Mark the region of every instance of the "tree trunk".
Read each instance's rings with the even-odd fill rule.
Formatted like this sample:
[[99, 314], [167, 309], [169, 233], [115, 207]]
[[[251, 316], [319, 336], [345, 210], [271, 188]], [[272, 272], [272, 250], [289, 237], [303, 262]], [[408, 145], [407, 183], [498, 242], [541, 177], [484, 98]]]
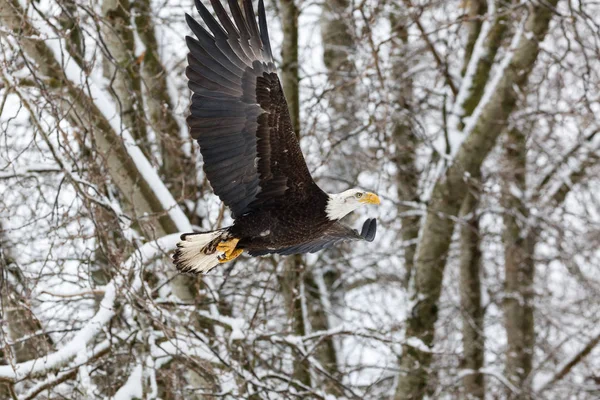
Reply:
[[281, 18], [283, 30], [282, 57], [282, 63], [281, 67], [282, 75], [282, 83], [284, 91], [289, 108], [292, 125], [298, 138], [300, 134], [299, 107], [299, 74], [298, 51], [298, 25], [299, 9], [295, 4], [294, 0], [280, 0], [281, 10]]
[[[278, 277], [285, 303], [287, 314], [292, 326], [293, 333], [299, 337], [305, 336], [309, 331], [307, 326], [308, 318], [304, 311], [303, 303], [304, 299], [303, 281], [305, 269], [301, 255], [294, 255], [283, 260], [282, 275]], [[293, 373], [293, 378], [308, 387], [312, 387], [309, 358], [302, 354], [294, 354]]]
[[342, 125], [347, 127], [355, 117], [356, 102], [349, 102], [348, 99], [355, 95], [356, 83], [355, 67], [351, 58], [355, 51], [354, 38], [351, 33], [349, 22], [351, 18], [350, 2], [346, 0], [334, 0], [323, 3], [321, 18], [321, 31], [324, 51], [323, 58], [324, 63], [328, 70], [328, 78], [333, 88], [333, 92], [328, 97], [330, 106], [335, 112], [335, 120], [342, 120]]
[[421, 201], [418, 191], [419, 177], [420, 172], [417, 167], [415, 158], [419, 141], [412, 128], [412, 108], [413, 84], [412, 79], [404, 77], [410, 66], [405, 56], [409, 45], [408, 36], [408, 26], [410, 22], [406, 18], [402, 18], [400, 10], [394, 10], [389, 17], [394, 37], [391, 56], [393, 60], [392, 69], [393, 95], [396, 109], [393, 116], [394, 127], [392, 133], [393, 142], [395, 146], [394, 160], [398, 171], [397, 175], [398, 197], [399, 202], [398, 211], [400, 215], [402, 228], [401, 235], [404, 251], [404, 270], [403, 286], [407, 289], [413, 272], [417, 238], [419, 231], [421, 216], [414, 215], [415, 205]]
[[[328, 316], [333, 310], [326, 307], [326, 303], [331, 306], [331, 298], [328, 298], [331, 279], [336, 279], [338, 275], [336, 270], [335, 276], [329, 276], [326, 280], [321, 269], [313, 267], [310, 271], [306, 271], [304, 278], [304, 285], [307, 305], [307, 309], [312, 332], [325, 332], [332, 328]], [[319, 385], [325, 392], [341, 397], [343, 393], [337, 383], [341, 382], [343, 377], [339, 375], [337, 349], [333, 336], [325, 335], [320, 339], [320, 343], [316, 349], [315, 356], [319, 363], [334, 380], [326, 379]], [[321, 288], [316, 280], [320, 279]]]
[[479, 224], [478, 206], [480, 193], [476, 186], [480, 182], [474, 182], [464, 200], [460, 212], [462, 223], [460, 227], [460, 282], [461, 308], [463, 324], [462, 328], [463, 358], [461, 367], [470, 372], [463, 377], [463, 384], [466, 397], [485, 399], [485, 386], [484, 375], [478, 372], [484, 365], [484, 312], [481, 302], [481, 251], [480, 247], [481, 235]]
[[[504, 297], [505, 325], [508, 344], [506, 354], [506, 372], [508, 379], [522, 391], [516, 398], [525, 399], [530, 398], [530, 383], [528, 379], [532, 366], [535, 338], [533, 304], [534, 292], [533, 285], [535, 270], [534, 256], [535, 239], [534, 230], [527, 227], [529, 211], [526, 201], [522, 196], [527, 193], [526, 170], [526, 136], [517, 129], [511, 129], [506, 137], [505, 166], [504, 164], [502, 203], [505, 210], [503, 235], [505, 263], [505, 292]], [[508, 398], [514, 395], [509, 391]]]

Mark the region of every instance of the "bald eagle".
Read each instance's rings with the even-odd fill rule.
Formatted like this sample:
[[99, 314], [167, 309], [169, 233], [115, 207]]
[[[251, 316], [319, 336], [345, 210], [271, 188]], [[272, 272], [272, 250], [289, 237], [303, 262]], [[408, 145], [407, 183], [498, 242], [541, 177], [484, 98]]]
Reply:
[[274, 254], [287, 255], [320, 251], [342, 241], [361, 240], [372, 241], [376, 233], [376, 219], [367, 219], [359, 233], [337, 221], [363, 204], [380, 204], [378, 195], [358, 189], [351, 189], [339, 194], [326, 194], [312, 179], [293, 129], [288, 108], [273, 59], [268, 33], [263, 0], [258, 1], [258, 25], [251, 0], [244, 0], [242, 9], [236, 0], [229, 0], [230, 18], [219, 0], [211, 0], [217, 20], [200, 1], [196, 0], [196, 7], [208, 30], [186, 13], [186, 20], [196, 38], [186, 37], [189, 52], [186, 72], [193, 95], [187, 120], [191, 136], [198, 141], [204, 164], [204, 171], [215, 193], [231, 210], [234, 224], [230, 227], [208, 232], [183, 234], [174, 255], [174, 263], [180, 272], [205, 273], [221, 263], [231, 261], [245, 251], [251, 256]]

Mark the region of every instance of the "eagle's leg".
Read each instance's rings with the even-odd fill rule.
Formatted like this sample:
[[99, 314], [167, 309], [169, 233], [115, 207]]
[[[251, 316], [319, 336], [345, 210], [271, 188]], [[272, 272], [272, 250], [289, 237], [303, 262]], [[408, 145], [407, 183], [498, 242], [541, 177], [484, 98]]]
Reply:
[[[236, 238], [233, 238], [228, 240], [220, 242], [216, 247], [217, 251], [225, 253], [223, 257], [228, 258], [236, 251], [237, 242], [238, 243], [240, 239]], [[239, 256], [239, 252], [236, 256], [236, 257]]]
[[219, 263], [224, 263], [232, 260], [236, 258], [243, 253], [243, 249], [234, 249], [231, 253], [223, 255], [224, 256], [219, 257]]

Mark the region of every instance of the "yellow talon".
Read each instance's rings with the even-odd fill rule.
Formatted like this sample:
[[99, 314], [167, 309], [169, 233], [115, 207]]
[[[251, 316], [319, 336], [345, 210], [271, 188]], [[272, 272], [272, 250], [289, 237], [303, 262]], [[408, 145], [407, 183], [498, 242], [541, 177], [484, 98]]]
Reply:
[[223, 258], [219, 258], [219, 263], [224, 263], [232, 260], [236, 258], [242, 254], [243, 253], [243, 249], [234, 249], [232, 252], [224, 255]]
[[233, 253], [240, 239], [234, 238], [227, 241], [220, 242], [217, 246], [216, 249], [217, 251], [224, 252], [226, 257]]

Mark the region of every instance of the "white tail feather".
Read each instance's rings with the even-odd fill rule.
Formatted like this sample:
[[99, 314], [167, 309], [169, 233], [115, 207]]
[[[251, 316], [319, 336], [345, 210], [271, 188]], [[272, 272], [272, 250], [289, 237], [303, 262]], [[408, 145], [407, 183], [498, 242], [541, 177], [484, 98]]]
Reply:
[[211, 252], [205, 251], [207, 246], [214, 240], [226, 234], [226, 229], [194, 234], [187, 234], [182, 236], [182, 240], [177, 245], [178, 249], [175, 253], [173, 258], [176, 266], [181, 272], [202, 273], [206, 273], [219, 264], [219, 257], [225, 254], [220, 251], [214, 250]]

